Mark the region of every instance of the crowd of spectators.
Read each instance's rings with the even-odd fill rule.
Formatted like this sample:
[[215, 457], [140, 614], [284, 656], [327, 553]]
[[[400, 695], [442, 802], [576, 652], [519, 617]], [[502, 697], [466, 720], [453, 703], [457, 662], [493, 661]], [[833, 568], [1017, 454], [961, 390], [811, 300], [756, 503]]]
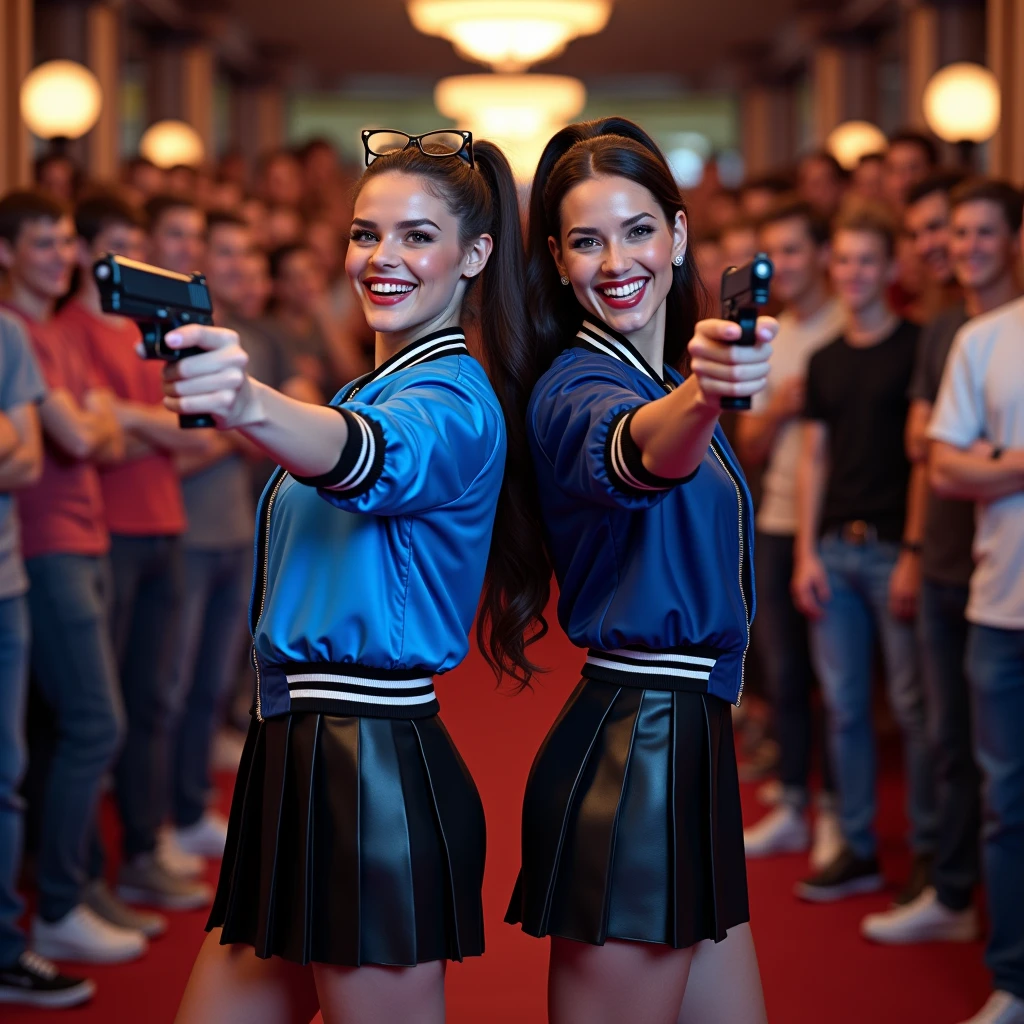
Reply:
[[[826, 152], [809, 153], [793, 168], [725, 190], [713, 170], [689, 197], [691, 243], [712, 292], [724, 269], [766, 251], [775, 264], [773, 309], [781, 321], [768, 389], [726, 426], [756, 486], [758, 609], [751, 662], [761, 685], [737, 715], [747, 775], [767, 778], [758, 793], [772, 808], [745, 835], [748, 857], [808, 852], [810, 867], [795, 896], [820, 903], [883, 888], [876, 833], [876, 742], [886, 717], [875, 696], [883, 690], [905, 765], [910, 872], [889, 910], [863, 919], [863, 936], [879, 943], [974, 940], [983, 926], [974, 901], [985, 876], [994, 1006], [1024, 1015], [1024, 513], [1024, 304], [1021, 274], [1022, 195], [1008, 184], [942, 168], [930, 138], [903, 131], [848, 173]], [[227, 823], [210, 808], [211, 764], [236, 762], [248, 697], [246, 623], [255, 501], [272, 467], [244, 439], [210, 430], [183, 430], [161, 404], [160, 367], [136, 358], [137, 328], [102, 312], [90, 269], [97, 256], [112, 251], [177, 272], [205, 271], [218, 324], [238, 331], [254, 376], [303, 401], [320, 402], [371, 366], [372, 344], [342, 270], [352, 178], [327, 141], [267, 155], [251, 180], [240, 158], [225, 156], [214, 173], [183, 166], [165, 172], [142, 158], [127, 161], [119, 184], [86, 183], [64, 156], [39, 161], [36, 188], [0, 197], [0, 996], [31, 983], [55, 1007], [88, 998], [93, 982], [64, 976], [49, 962], [110, 963], [137, 959], [167, 926], [163, 912], [206, 905], [203, 860], [220, 856]], [[116, 886], [108, 886], [96, 808], [109, 778], [123, 828]], [[29, 936], [20, 931], [19, 870], [38, 891]]]

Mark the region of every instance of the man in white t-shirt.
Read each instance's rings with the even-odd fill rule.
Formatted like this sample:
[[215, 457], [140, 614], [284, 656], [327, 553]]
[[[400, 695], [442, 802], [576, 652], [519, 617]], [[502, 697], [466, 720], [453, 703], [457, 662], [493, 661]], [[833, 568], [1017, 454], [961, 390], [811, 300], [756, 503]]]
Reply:
[[[843, 332], [843, 316], [839, 305], [829, 294], [827, 279], [829, 226], [806, 201], [785, 198], [769, 211], [760, 224], [759, 245], [774, 262], [773, 295], [784, 303], [767, 387], [754, 398], [751, 412], [740, 417], [737, 436], [740, 453], [748, 465], [765, 464], [762, 500], [757, 514], [756, 569], [758, 612], [755, 627], [756, 650], [764, 668], [780, 751], [779, 774], [783, 796], [780, 805], [745, 833], [746, 853], [753, 857], [806, 850], [811, 843], [806, 814], [813, 734], [825, 731], [814, 729], [811, 698], [813, 675], [809, 654], [806, 618], [794, 606], [790, 593], [796, 525], [796, 472], [801, 446], [799, 417], [803, 409], [806, 368], [812, 354]], [[819, 815], [812, 861], [816, 869], [831, 861], [838, 851], [839, 835], [833, 812], [825, 810]], [[824, 789], [831, 792], [831, 776], [827, 757], [821, 756]]]
[[985, 1007], [967, 1024], [1024, 1024], [1024, 299], [1019, 299], [966, 324], [955, 338], [928, 433], [933, 443], [930, 456], [930, 479], [934, 490], [943, 497], [975, 500], [977, 517], [974, 551], [976, 566], [971, 578], [966, 616], [970, 624], [966, 661], [971, 694], [977, 760], [985, 778], [986, 822], [983, 835], [983, 853], [991, 931], [985, 959], [994, 976], [994, 992]]

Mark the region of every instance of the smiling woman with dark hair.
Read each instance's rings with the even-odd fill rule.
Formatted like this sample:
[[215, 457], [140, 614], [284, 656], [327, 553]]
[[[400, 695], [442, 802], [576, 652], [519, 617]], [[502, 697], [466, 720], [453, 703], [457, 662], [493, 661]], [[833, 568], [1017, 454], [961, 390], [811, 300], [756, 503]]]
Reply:
[[[222, 429], [238, 429], [280, 463], [259, 504], [251, 615], [256, 683], [253, 717], [238, 775], [220, 881], [204, 944], [178, 1014], [181, 1022], [310, 1020], [320, 1006], [329, 1022], [442, 1024], [445, 962], [483, 953], [484, 816], [475, 785], [439, 717], [433, 679], [462, 662], [478, 604], [481, 648], [495, 671], [527, 684], [534, 669], [524, 648], [548, 597], [548, 573], [536, 562], [540, 526], [529, 503], [529, 467], [522, 418], [526, 395], [520, 373], [527, 341], [521, 238], [514, 180], [500, 149], [457, 133], [451, 146], [393, 132], [364, 135], [369, 164], [356, 196], [346, 267], [376, 341], [376, 369], [344, 387], [326, 409], [294, 401], [249, 378], [235, 332], [189, 327], [168, 336], [168, 344], [206, 348], [167, 370], [168, 406], [177, 412], [211, 412]], [[469, 354], [463, 326], [477, 301], [484, 367]]]
[[[535, 180], [530, 209], [528, 291], [537, 338], [534, 387], [526, 419], [550, 557], [559, 585], [559, 621], [575, 645], [588, 649], [582, 680], [549, 733], [532, 767], [523, 810], [523, 865], [507, 918], [534, 936], [552, 936], [549, 1005], [552, 1024], [762, 1023], [766, 1018], [750, 930], [738, 786], [729, 703], [739, 701], [753, 608], [750, 496], [737, 462], [717, 423], [723, 397], [752, 395], [764, 386], [775, 321], [761, 319], [756, 346], [739, 348], [737, 324], [701, 318], [705, 297], [688, 247], [686, 210], [662, 153], [639, 126], [617, 118], [570, 126], [548, 142]], [[688, 352], [688, 377], [678, 370]]]

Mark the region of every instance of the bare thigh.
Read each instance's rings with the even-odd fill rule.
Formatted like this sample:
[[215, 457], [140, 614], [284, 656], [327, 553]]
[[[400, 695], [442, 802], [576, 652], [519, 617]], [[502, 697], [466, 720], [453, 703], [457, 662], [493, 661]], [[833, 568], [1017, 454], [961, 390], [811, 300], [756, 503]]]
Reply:
[[411, 1021], [421, 1024], [443, 1024], [445, 1017], [444, 985], [446, 961], [431, 961], [411, 967], [390, 967], [367, 965], [357, 968], [348, 968], [314, 963], [313, 972], [324, 1024], [407, 1024]]
[[750, 924], [744, 923], [729, 930], [726, 939], [718, 943], [706, 939], [695, 947], [684, 997], [677, 1024], [768, 1024], [756, 955]]
[[690, 969], [692, 950], [639, 942], [608, 941], [603, 947], [552, 937], [548, 999], [550, 1024], [649, 1024], [676, 1024]]
[[220, 945], [220, 929], [216, 929], [207, 936], [194, 965], [176, 1017], [176, 1024], [308, 1024], [320, 1009], [312, 969], [275, 957], [265, 960], [257, 957], [250, 945]]

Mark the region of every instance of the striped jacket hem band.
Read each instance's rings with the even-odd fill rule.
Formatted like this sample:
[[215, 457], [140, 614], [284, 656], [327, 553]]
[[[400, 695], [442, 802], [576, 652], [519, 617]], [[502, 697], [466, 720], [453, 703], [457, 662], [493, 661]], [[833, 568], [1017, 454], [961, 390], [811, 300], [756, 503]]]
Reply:
[[336, 715], [399, 718], [425, 717], [438, 713], [439, 707], [431, 676], [410, 676], [409, 672], [376, 674], [359, 666], [354, 668], [357, 673], [328, 671], [294, 671], [285, 673], [291, 710], [316, 712]]
[[630, 429], [631, 421], [642, 406], [635, 406], [616, 414], [611, 423], [605, 449], [605, 468], [616, 487], [626, 493], [637, 494], [663, 493], [689, 481], [695, 474], [676, 479], [661, 477], [651, 472], [644, 466], [642, 451], [633, 439]]
[[671, 651], [642, 651], [625, 649], [605, 651], [590, 649], [582, 673], [586, 678], [656, 690], [688, 690], [707, 693], [710, 677], [717, 659], [700, 654]]

